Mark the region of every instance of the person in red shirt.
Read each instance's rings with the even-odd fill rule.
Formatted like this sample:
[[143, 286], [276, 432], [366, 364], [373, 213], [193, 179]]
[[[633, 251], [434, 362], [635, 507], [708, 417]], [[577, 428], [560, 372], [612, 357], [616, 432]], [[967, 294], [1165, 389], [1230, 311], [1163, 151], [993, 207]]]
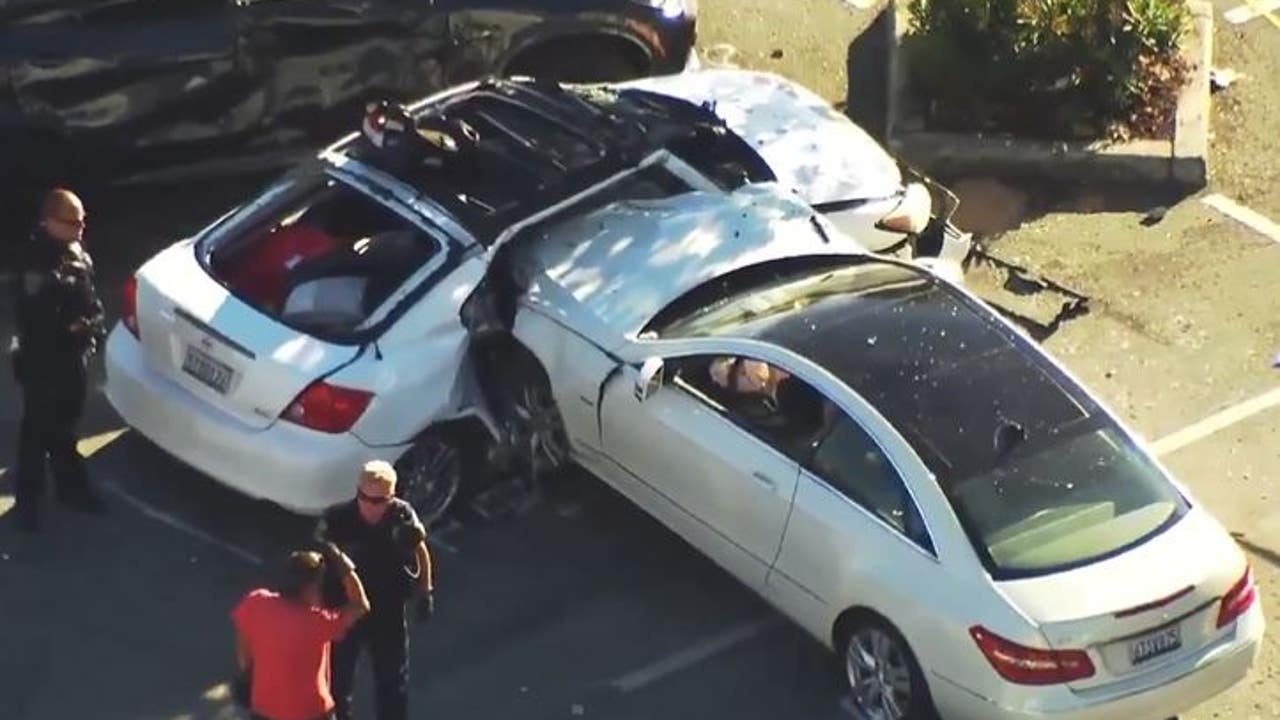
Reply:
[[[321, 720], [332, 718], [335, 705], [330, 688], [330, 644], [342, 636], [357, 621], [369, 612], [370, 604], [352, 561], [334, 545], [327, 543], [325, 557], [316, 552], [294, 552], [288, 557], [279, 591], [259, 588], [248, 593], [231, 612], [236, 631], [237, 662], [240, 672], [249, 682], [249, 708], [255, 720]], [[326, 564], [336, 568], [341, 575], [347, 602], [339, 611], [322, 606], [322, 585]]]

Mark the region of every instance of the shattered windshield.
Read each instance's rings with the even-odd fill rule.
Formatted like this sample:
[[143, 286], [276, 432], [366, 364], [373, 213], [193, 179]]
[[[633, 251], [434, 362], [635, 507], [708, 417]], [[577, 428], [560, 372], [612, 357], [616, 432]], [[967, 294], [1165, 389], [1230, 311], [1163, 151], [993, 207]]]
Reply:
[[1146, 539], [1182, 516], [1188, 508], [1185, 501], [1154, 463], [1112, 425], [1086, 429], [1024, 456], [1014, 455], [998, 466], [973, 477], [951, 484], [946, 493], [960, 520], [999, 576], [1018, 577], [1051, 573], [1108, 557]]

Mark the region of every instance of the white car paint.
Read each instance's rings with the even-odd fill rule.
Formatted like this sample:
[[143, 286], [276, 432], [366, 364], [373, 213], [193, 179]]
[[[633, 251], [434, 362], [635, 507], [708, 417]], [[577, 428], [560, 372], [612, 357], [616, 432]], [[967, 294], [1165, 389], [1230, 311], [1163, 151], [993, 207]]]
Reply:
[[[616, 317], [594, 293], [572, 293], [572, 279], [556, 293], [548, 289], [558, 276], [548, 271], [536, 279], [543, 301], [530, 304], [517, 321], [516, 334], [538, 354], [549, 373], [580, 463], [673, 530], [829, 647], [837, 618], [849, 607], [870, 608], [891, 621], [919, 658], [935, 703], [944, 718], [959, 720], [1058, 718], [1073, 720], [1165, 720], [1231, 687], [1246, 675], [1258, 653], [1265, 622], [1258, 602], [1227, 628], [1215, 628], [1219, 597], [1243, 572], [1246, 559], [1222, 527], [1192, 500], [1192, 510], [1167, 531], [1127, 552], [1077, 569], [1026, 580], [992, 582], [943, 493], [917, 455], [876, 410], [823, 369], [786, 350], [752, 340], [719, 337], [672, 340], [637, 339], [605, 350], [566, 330], [564, 319]], [[641, 401], [639, 366], [650, 357], [672, 359], [690, 355], [750, 356], [781, 366], [820, 390], [871, 434], [901, 475], [924, 520], [932, 544], [923, 547], [728, 420], [687, 390], [669, 381]], [[1088, 649], [1098, 672], [1086, 681], [1043, 687], [1014, 685], [997, 677], [968, 632], [976, 624], [1028, 647]], [[1126, 636], [1139, 634], [1181, 616], [1184, 648], [1137, 670], [1128, 665]], [[1117, 620], [1112, 614], [1188, 588], [1195, 588], [1152, 613]], [[605, 382], [598, 411], [582, 407], [598, 382]], [[625, 363], [617, 369], [607, 355], [616, 354]], [[611, 326], [617, 332], [633, 325], [627, 322]], [[1017, 328], [992, 312], [993, 320]]]
[[815, 205], [854, 199], [890, 198], [902, 190], [902, 176], [895, 161], [873, 138], [825, 100], [797, 83], [776, 74], [738, 69], [706, 69], [695, 72], [646, 78], [619, 84], [683, 99], [695, 104], [713, 103], [715, 112], [762, 156], [784, 186], [800, 194], [808, 202]]
[[777, 176], [777, 181], [813, 205], [854, 201], [865, 201], [827, 215], [834, 224], [876, 252], [901, 242], [903, 235], [876, 228], [875, 224], [895, 209], [903, 189], [903, 178], [895, 159], [863, 129], [821, 97], [799, 84], [777, 74], [732, 68], [728, 69], [706, 69], [674, 75], [643, 78], [620, 85], [656, 92], [698, 104], [711, 103], [729, 127], [757, 151]]
[[592, 339], [609, 347], [638, 332], [646, 321], [676, 297], [706, 281], [750, 264], [797, 254], [856, 254], [868, 251], [857, 241], [832, 229], [825, 235], [815, 230], [813, 209], [774, 185], [747, 185], [731, 194], [700, 192], [684, 195], [677, 206], [665, 201], [623, 202], [556, 226], [521, 253], [522, 263], [538, 269], [548, 280], [533, 287], [527, 295], [536, 302], [543, 287], [553, 286], [565, 292], [590, 315], [572, 321]]

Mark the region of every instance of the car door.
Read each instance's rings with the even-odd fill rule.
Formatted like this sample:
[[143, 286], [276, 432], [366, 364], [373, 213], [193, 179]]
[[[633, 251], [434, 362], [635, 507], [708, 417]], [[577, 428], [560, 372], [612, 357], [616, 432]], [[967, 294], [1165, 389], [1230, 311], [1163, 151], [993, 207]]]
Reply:
[[605, 388], [601, 410], [602, 446], [609, 458], [635, 480], [649, 510], [738, 578], [761, 590], [779, 547], [800, 470], [799, 464], [773, 443], [769, 435], [747, 418], [708, 393], [705, 372], [717, 355], [697, 354], [668, 359], [666, 380], [643, 398], [635, 390], [640, 371], [628, 365]]
[[793, 511], [779, 555], [768, 581], [770, 596], [787, 612], [821, 635], [829, 633], [828, 619], [854, 604], [871, 607], [883, 612], [907, 612], [936, 589], [939, 567], [933, 537], [922, 512], [899, 467], [911, 467], [897, 452], [890, 452], [853, 416], [837, 406], [822, 436], [815, 442], [799, 476]]
[[273, 123], [286, 128], [303, 130], [313, 137], [327, 138], [356, 129], [364, 104], [375, 99], [392, 99], [407, 102], [443, 87], [442, 61], [449, 46], [447, 15], [428, 0], [247, 0], [245, 10], [245, 43], [268, 92], [268, 112]]

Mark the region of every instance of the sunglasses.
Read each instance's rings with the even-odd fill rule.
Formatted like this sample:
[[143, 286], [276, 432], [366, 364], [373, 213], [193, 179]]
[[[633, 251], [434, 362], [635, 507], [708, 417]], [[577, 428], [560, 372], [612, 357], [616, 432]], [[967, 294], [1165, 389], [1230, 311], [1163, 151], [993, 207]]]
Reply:
[[362, 490], [357, 490], [357, 496], [359, 500], [372, 504], [384, 504], [390, 501], [391, 497], [390, 495], [382, 496], [369, 495]]

